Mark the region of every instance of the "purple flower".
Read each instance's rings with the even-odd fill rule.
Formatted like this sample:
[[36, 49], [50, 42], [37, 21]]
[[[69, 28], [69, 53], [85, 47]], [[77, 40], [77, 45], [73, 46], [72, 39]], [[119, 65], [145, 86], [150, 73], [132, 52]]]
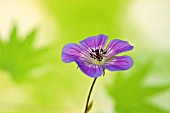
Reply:
[[71, 62], [75, 62], [77, 63], [79, 68], [87, 75], [93, 78], [95, 78], [101, 76], [104, 72], [105, 69], [112, 71], [123, 70], [127, 70], [132, 67], [133, 63], [133, 61], [131, 57], [129, 56], [116, 56], [117, 54], [128, 51], [132, 50], [134, 48], [128, 42], [117, 39], [110, 41], [110, 42], [106, 48], [105, 50], [104, 47], [108, 39], [108, 38], [106, 35], [102, 34], [96, 36], [91, 36], [81, 41], [80, 40], [80, 45], [75, 43], [70, 43], [64, 46], [63, 50], [62, 51], [62, 58], [63, 62], [67, 63]]

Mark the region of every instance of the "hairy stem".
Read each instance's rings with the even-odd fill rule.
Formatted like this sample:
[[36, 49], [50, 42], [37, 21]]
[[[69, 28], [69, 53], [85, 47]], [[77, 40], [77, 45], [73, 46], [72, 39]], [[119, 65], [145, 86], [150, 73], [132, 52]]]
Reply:
[[97, 79], [97, 77], [95, 78], [94, 79], [90, 89], [87, 100], [85, 109], [84, 113], [88, 113], [89, 102], [92, 91], [95, 83]]

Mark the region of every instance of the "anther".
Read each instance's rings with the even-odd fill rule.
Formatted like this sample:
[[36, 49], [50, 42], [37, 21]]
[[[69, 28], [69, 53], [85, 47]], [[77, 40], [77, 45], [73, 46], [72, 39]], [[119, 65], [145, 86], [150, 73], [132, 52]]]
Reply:
[[99, 56], [100, 54], [99, 55], [99, 50], [97, 50], [99, 49], [95, 50], [96, 55]]
[[106, 54], [108, 52], [105, 51], [103, 52], [102, 53], [102, 54]]
[[93, 58], [94, 58], [94, 56], [91, 52], [90, 54], [90, 57]]
[[103, 54], [103, 49], [101, 47], [101, 51]]
[[91, 49], [93, 53], [96, 52], [92, 49]]

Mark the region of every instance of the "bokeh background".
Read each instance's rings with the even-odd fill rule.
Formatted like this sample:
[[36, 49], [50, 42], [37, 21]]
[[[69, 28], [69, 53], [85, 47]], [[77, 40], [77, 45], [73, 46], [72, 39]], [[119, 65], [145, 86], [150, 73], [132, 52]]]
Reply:
[[110, 72], [106, 71], [105, 77], [100, 77], [97, 81], [91, 98], [94, 102], [93, 107], [90, 113], [170, 113], [170, 27], [170, 0], [0, 0], [0, 113], [83, 113], [88, 92], [93, 79], [83, 74], [77, 67], [75, 63], [64, 64], [61, 60], [61, 51], [63, 46], [69, 42], [73, 42], [77, 43], [87, 37], [102, 34], [108, 35], [110, 40], [117, 38], [128, 41], [135, 47], [134, 50], [124, 54], [132, 56], [134, 60], [134, 65], [130, 70], [122, 72]]

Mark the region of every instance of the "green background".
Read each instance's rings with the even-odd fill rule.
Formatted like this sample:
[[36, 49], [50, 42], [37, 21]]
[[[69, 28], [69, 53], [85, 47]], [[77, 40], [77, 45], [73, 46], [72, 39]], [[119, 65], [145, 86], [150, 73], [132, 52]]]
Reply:
[[79, 41], [90, 36], [94, 36], [100, 34], [105, 34], [109, 37], [109, 41], [117, 38], [128, 41], [135, 49], [129, 52], [120, 54], [129, 55], [134, 59], [134, 65], [129, 71], [113, 72], [106, 71], [106, 75], [98, 79], [92, 95], [93, 105], [92, 109], [89, 113], [170, 113], [170, 53], [170, 32], [169, 34], [170, 17], [169, 13], [170, 9], [169, 0], [92, 0], [8, 0], [0, 0], [0, 113], [83, 113], [88, 92], [93, 79], [85, 75], [78, 69], [75, 63], [64, 64], [61, 59], [61, 54], [63, 46], [71, 42], [79, 43]]

